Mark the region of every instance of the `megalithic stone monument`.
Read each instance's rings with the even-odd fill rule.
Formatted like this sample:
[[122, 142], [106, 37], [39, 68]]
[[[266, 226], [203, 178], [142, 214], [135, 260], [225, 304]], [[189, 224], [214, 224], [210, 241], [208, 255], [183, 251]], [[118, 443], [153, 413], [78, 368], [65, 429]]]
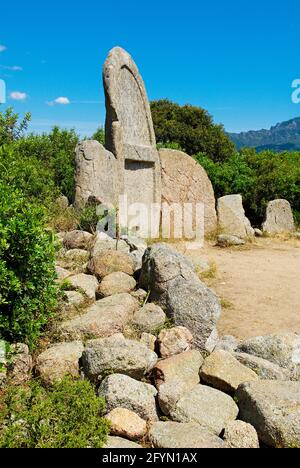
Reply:
[[[109, 54], [103, 68], [103, 80], [106, 102], [105, 148], [97, 142], [87, 141], [79, 143], [76, 152], [76, 206], [83, 206], [92, 195], [105, 204], [109, 203], [115, 206], [122, 200], [127, 202], [128, 209], [126, 213], [127, 217], [124, 221], [131, 229], [135, 229], [133, 218], [137, 217], [140, 221], [137, 230], [148, 231], [159, 231], [161, 195], [161, 168], [159, 155], [157, 149], [150, 107], [143, 81], [135, 64], [130, 55], [123, 48], [115, 47]], [[140, 209], [146, 208], [146, 217], [140, 216], [140, 212], [133, 214], [141, 203]], [[151, 208], [156, 204], [156, 211]], [[144, 222], [146, 226], [139, 226]]]

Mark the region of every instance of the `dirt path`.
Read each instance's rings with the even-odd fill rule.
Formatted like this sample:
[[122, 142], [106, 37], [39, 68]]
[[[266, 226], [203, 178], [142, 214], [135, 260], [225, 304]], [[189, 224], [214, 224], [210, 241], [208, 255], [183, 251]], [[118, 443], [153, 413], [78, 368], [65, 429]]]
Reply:
[[219, 323], [219, 330], [221, 334], [231, 334], [241, 339], [259, 335], [288, 331], [294, 331], [300, 333], [300, 241], [296, 240], [259, 239], [253, 246], [240, 249], [220, 249], [212, 246], [208, 246], [192, 255], [200, 255], [216, 264], [217, 272], [216, 278], [209, 280], [210, 285], [223, 301], [223, 310], [222, 317]]

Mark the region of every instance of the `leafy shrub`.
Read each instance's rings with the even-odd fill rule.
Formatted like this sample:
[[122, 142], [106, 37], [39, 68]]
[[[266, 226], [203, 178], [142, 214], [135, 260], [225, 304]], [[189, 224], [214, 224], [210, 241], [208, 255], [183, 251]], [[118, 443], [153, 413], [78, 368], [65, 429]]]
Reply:
[[105, 132], [104, 128], [101, 127], [100, 126], [94, 134], [93, 133], [92, 140], [95, 140], [102, 144], [104, 147], [105, 143]]
[[46, 323], [56, 307], [57, 290], [55, 284], [55, 269], [54, 265], [55, 251], [50, 232], [46, 232], [43, 227], [45, 220], [45, 214], [43, 209], [35, 204], [28, 202], [19, 191], [0, 182], [0, 311], [0, 336], [10, 341], [22, 341], [33, 347]]
[[201, 154], [196, 155], [195, 158], [206, 170], [212, 182], [217, 197], [232, 194], [240, 193], [243, 197], [244, 206], [247, 214], [254, 225], [260, 225], [264, 218], [266, 206], [269, 201], [278, 198], [285, 198], [291, 203], [296, 219], [300, 219], [300, 153], [294, 152], [275, 153], [268, 151], [257, 153], [251, 149], [245, 149], [238, 153], [234, 154], [222, 163], [215, 163], [205, 155]]
[[0, 112], [0, 146], [5, 144], [9, 144], [21, 138], [28, 127], [29, 123], [31, 119], [31, 113], [26, 113], [23, 119], [19, 123], [19, 115], [16, 113], [14, 113], [12, 108], [9, 108], [3, 113]]
[[214, 161], [224, 161], [235, 151], [235, 147], [225, 132], [222, 126], [214, 124], [211, 116], [203, 109], [189, 105], [181, 106], [167, 100], [159, 100], [151, 103], [151, 108], [155, 132], [158, 143], [163, 145], [176, 143], [184, 151], [190, 155], [194, 155], [200, 152], [204, 153]]
[[75, 380], [67, 377], [47, 391], [37, 381], [22, 387], [9, 387], [0, 399], [0, 429], [2, 425], [0, 433], [0, 448], [101, 448], [104, 444], [109, 431], [109, 426], [107, 421], [99, 416], [104, 410], [104, 400], [97, 397], [91, 384], [87, 381]]
[[33, 158], [45, 167], [51, 172], [51, 181], [65, 197], [66, 195], [71, 203], [74, 199], [75, 187], [74, 167], [75, 163], [75, 148], [79, 140], [74, 130], [66, 130], [54, 127], [49, 134], [37, 135], [30, 135], [20, 140], [17, 147], [19, 155], [23, 158]]

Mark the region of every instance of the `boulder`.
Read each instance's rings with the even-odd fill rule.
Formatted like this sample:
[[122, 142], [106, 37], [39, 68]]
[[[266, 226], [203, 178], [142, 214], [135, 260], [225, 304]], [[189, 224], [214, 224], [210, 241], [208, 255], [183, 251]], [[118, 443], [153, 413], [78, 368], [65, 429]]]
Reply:
[[140, 445], [136, 443], [120, 437], [112, 436], [108, 436], [107, 441], [103, 448], [106, 449], [132, 449], [132, 450], [144, 448]]
[[164, 312], [161, 307], [152, 303], [149, 303], [134, 313], [132, 324], [140, 330], [144, 332], [151, 333], [155, 332], [156, 330], [164, 325], [166, 320], [166, 316]]
[[134, 273], [139, 273], [142, 268], [142, 264], [143, 260], [144, 252], [143, 250], [136, 250], [132, 252], [131, 251], [130, 256], [133, 262]]
[[64, 246], [68, 249], [80, 249], [89, 250], [91, 244], [93, 240], [93, 235], [87, 232], [78, 230], [76, 230], [69, 232], [65, 233], [63, 241]]
[[111, 336], [117, 333], [123, 332], [124, 327], [132, 318], [135, 311], [139, 306], [137, 300], [128, 294], [118, 294], [98, 301], [87, 309], [85, 314], [79, 316], [67, 321], [63, 322], [60, 327], [60, 332], [61, 336], [67, 339], [81, 339], [102, 338]]
[[87, 342], [86, 347], [82, 355], [82, 367], [86, 376], [92, 380], [97, 381], [99, 377], [110, 372], [127, 375], [137, 379], [142, 379], [154, 366], [158, 359], [156, 354], [140, 342], [126, 339], [122, 334], [117, 334], [107, 338], [92, 340]]
[[136, 251], [140, 251], [144, 253], [147, 248], [147, 244], [143, 239], [136, 236], [128, 235], [122, 235], [121, 238], [121, 240], [125, 241], [128, 246], [129, 246], [130, 252]]
[[68, 270], [57, 265], [56, 265], [55, 269], [58, 282], [62, 282], [70, 276], [73, 275], [71, 274], [73, 273]]
[[241, 246], [246, 244], [246, 241], [243, 239], [239, 237], [231, 235], [222, 234], [217, 236], [217, 246], [222, 247]]
[[98, 290], [98, 294], [102, 297], [107, 297], [115, 294], [128, 293], [132, 292], [136, 286], [136, 282], [134, 278], [122, 272], [116, 272], [105, 276], [99, 286]]
[[162, 203], [170, 206], [175, 203], [181, 206], [188, 203], [193, 205], [193, 210], [194, 214], [192, 227], [195, 228], [196, 222], [196, 204], [204, 204], [204, 226], [205, 234], [213, 233], [217, 228], [217, 218], [216, 214], [214, 190], [206, 172], [203, 167], [188, 155], [180, 151], [169, 149], [161, 149], [159, 153], [161, 161], [162, 171]]
[[270, 235], [274, 235], [279, 234], [293, 232], [295, 231], [295, 226], [293, 214], [290, 203], [286, 200], [282, 199], [277, 199], [279, 200], [274, 200], [268, 203], [266, 211], [266, 218], [262, 228], [264, 232]]
[[93, 257], [88, 264], [88, 271], [99, 279], [102, 279], [106, 276], [112, 273], [117, 272], [122, 272], [132, 276], [134, 273], [134, 266], [133, 261], [130, 255], [124, 252], [118, 251], [109, 250], [101, 253]]
[[68, 269], [70, 269], [74, 271], [78, 271], [79, 270], [84, 271], [86, 267], [87, 262], [88, 262], [90, 257], [90, 253], [88, 251], [81, 249], [73, 249], [65, 252], [63, 258], [62, 262], [62, 266]]
[[209, 356], [205, 360], [200, 373], [200, 378], [206, 383], [219, 390], [226, 392], [234, 392], [238, 387], [242, 383], [255, 380], [259, 380], [257, 374], [243, 365], [228, 352], [220, 350], [219, 351], [215, 351]]
[[291, 376], [291, 371], [282, 368], [276, 364], [259, 357], [244, 353], [234, 353], [234, 357], [242, 364], [252, 370], [257, 374], [260, 379], [267, 380], [279, 380], [281, 381], [290, 380]]
[[233, 352], [237, 349], [238, 345], [238, 341], [237, 340], [234, 336], [229, 335], [225, 335], [221, 337], [217, 343], [216, 348], [215, 346], [215, 351], [220, 350], [231, 352]]
[[64, 291], [64, 296], [65, 302], [68, 308], [78, 308], [83, 304], [85, 303], [86, 299], [84, 296], [84, 295], [77, 291]]
[[293, 378], [297, 381], [300, 377], [300, 335], [295, 333], [283, 333], [279, 334], [276, 334], [252, 338], [242, 343], [237, 349], [238, 352], [250, 354], [267, 360], [283, 368], [288, 369], [292, 372]]
[[155, 384], [159, 391], [158, 398], [159, 404], [161, 409], [164, 414], [169, 415], [172, 410], [178, 401], [183, 396], [196, 386], [200, 382], [199, 373], [200, 368], [203, 363], [203, 359], [200, 353], [196, 350], [192, 350], [184, 353], [173, 356], [165, 360], [159, 361], [153, 370], [153, 376]]
[[226, 448], [225, 443], [212, 432], [195, 423], [160, 422], [156, 422], [151, 427], [149, 434], [149, 438], [151, 443], [154, 448], [165, 449], [171, 449], [214, 448]]
[[10, 345], [9, 352], [9, 358], [7, 363], [7, 367], [8, 373], [10, 379], [13, 384], [18, 385], [22, 384], [30, 380], [32, 376], [32, 372], [33, 362], [29, 349], [27, 345], [23, 343], [18, 343]]
[[250, 221], [246, 218], [241, 195], [228, 195], [218, 199], [217, 207], [219, 227], [223, 234], [234, 236], [247, 240], [250, 237], [254, 237], [254, 231], [251, 226]]
[[115, 436], [123, 437], [127, 439], [134, 440], [140, 439], [144, 437], [147, 431], [147, 425], [146, 421], [142, 419], [135, 413], [131, 411], [124, 408], [116, 408], [110, 412], [104, 417], [110, 422], [110, 433]]
[[101, 384], [98, 391], [99, 395], [106, 399], [106, 409], [109, 412], [116, 408], [125, 408], [137, 414], [143, 419], [147, 421], [157, 421], [158, 419], [155, 398], [157, 394], [157, 390], [152, 385], [137, 381], [125, 375], [114, 374], [107, 377]]
[[139, 301], [139, 303], [143, 304], [145, 301], [147, 297], [147, 292], [145, 290], [141, 289], [137, 289], [136, 291], [132, 291], [131, 294], [131, 295]]
[[171, 418], [175, 421], [185, 423], [192, 422], [197, 423], [213, 432], [217, 435], [220, 435], [228, 423], [236, 419], [239, 412], [239, 410], [233, 399], [229, 396], [215, 389], [202, 385], [198, 385], [179, 400], [170, 414]]
[[127, 243], [123, 240], [119, 239], [120, 240], [114, 239], [106, 234], [101, 232], [97, 232], [93, 246], [91, 252], [91, 257], [94, 257], [99, 255], [104, 252], [111, 251], [121, 251], [125, 253], [129, 253], [130, 249]]
[[242, 421], [235, 420], [228, 423], [225, 429], [224, 434], [224, 440], [229, 447], [229, 448], [244, 449], [256, 449], [260, 448], [258, 436], [256, 431], [254, 427], [249, 424]]
[[35, 369], [43, 384], [47, 386], [51, 385], [69, 375], [75, 377], [79, 377], [79, 360], [84, 349], [82, 342], [76, 341], [77, 342], [63, 343], [59, 343], [52, 346], [46, 350], [37, 357]]
[[240, 411], [240, 419], [251, 424], [256, 430], [260, 440], [268, 446], [279, 448], [300, 448], [300, 382], [290, 382], [261, 380], [256, 382], [249, 382], [241, 385], [236, 392], [236, 397]]
[[98, 283], [97, 279], [93, 276], [82, 273], [70, 277], [69, 276], [67, 280], [71, 287], [75, 289], [81, 290], [86, 296], [88, 299], [95, 300], [96, 298], [96, 292], [98, 288]]
[[193, 341], [193, 337], [189, 330], [184, 327], [179, 326], [169, 329], [165, 329], [160, 332], [158, 339], [159, 348], [161, 357], [165, 359], [175, 355], [180, 354], [191, 349]]
[[221, 307], [218, 299], [214, 293], [203, 283], [198, 278], [191, 263], [183, 256], [175, 251], [165, 244], [156, 244], [147, 250], [144, 256], [143, 265], [140, 282], [142, 286], [151, 291], [150, 299], [154, 302], [163, 307], [167, 314], [177, 326], [183, 326], [189, 329], [194, 338], [194, 346], [204, 351], [212, 351], [216, 345], [218, 336], [216, 325], [221, 313]]
[[142, 333], [141, 337], [140, 342], [149, 348], [150, 350], [155, 351], [157, 339], [156, 340], [156, 336], [153, 335], [148, 333]]

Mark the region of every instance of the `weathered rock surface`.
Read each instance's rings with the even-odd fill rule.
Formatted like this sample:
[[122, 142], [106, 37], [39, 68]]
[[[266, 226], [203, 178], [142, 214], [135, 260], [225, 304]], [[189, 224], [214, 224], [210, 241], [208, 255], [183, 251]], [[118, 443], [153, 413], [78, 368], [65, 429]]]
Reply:
[[217, 246], [222, 247], [240, 246], [246, 244], [246, 241], [243, 239], [239, 237], [231, 235], [222, 234], [217, 236]]
[[137, 381], [125, 375], [113, 374], [106, 378], [101, 384], [99, 388], [99, 396], [106, 398], [106, 408], [109, 412], [116, 408], [125, 408], [139, 415], [143, 420], [158, 421], [155, 398], [157, 394], [157, 390], [151, 385]]
[[110, 423], [110, 433], [115, 436], [123, 437], [127, 439], [134, 440], [141, 439], [146, 434], [147, 430], [147, 425], [146, 421], [142, 419], [135, 413], [131, 411], [124, 408], [116, 408], [109, 413], [105, 417]]
[[295, 232], [295, 226], [293, 214], [290, 203], [287, 200], [281, 199], [270, 201], [267, 207], [266, 214], [266, 219], [263, 225], [263, 231], [268, 234], [273, 235], [284, 233]]
[[163, 326], [166, 320], [166, 316], [164, 312], [161, 307], [156, 305], [152, 303], [148, 303], [142, 308], [135, 312], [133, 319], [133, 325], [143, 332], [153, 333], [159, 328]]
[[229, 448], [250, 449], [256, 449], [260, 448], [258, 437], [257, 433], [254, 427], [249, 424], [242, 421], [237, 420], [229, 422], [225, 429], [224, 436], [224, 440], [229, 447]]
[[14, 384], [18, 385], [23, 383], [31, 379], [32, 375], [33, 361], [29, 349], [27, 345], [23, 343], [19, 343], [10, 345], [10, 358], [8, 364], [8, 373], [11, 380]]
[[99, 286], [98, 290], [98, 294], [102, 297], [107, 297], [115, 294], [128, 293], [134, 290], [136, 286], [136, 282], [134, 278], [122, 272], [116, 272], [108, 275], [104, 278]]
[[184, 257], [165, 244], [157, 244], [147, 249], [145, 254], [141, 276], [141, 285], [151, 291], [151, 299], [164, 307], [167, 315], [173, 319], [175, 325], [183, 326], [189, 329], [194, 338], [194, 346], [202, 350], [208, 351], [212, 351], [216, 345], [218, 336], [217, 332], [216, 325], [221, 313], [221, 309], [219, 301], [215, 294], [205, 285], [198, 278], [190, 262]]
[[180, 151], [169, 149], [161, 149], [159, 152], [161, 162], [162, 176], [162, 203], [169, 205], [176, 203], [182, 206], [186, 203], [193, 204], [193, 229], [195, 229], [196, 221], [196, 205], [200, 203], [204, 205], [204, 229], [206, 234], [214, 232], [217, 227], [217, 218], [215, 206], [215, 201], [214, 190], [206, 172], [201, 165], [188, 155]]
[[120, 437], [113, 436], [109, 436], [105, 445], [103, 448], [106, 449], [141, 449], [144, 448], [140, 445], [136, 443]]
[[296, 380], [300, 379], [300, 335], [293, 333], [281, 333], [283, 334], [278, 334], [256, 337], [248, 340], [241, 344], [237, 349], [238, 352], [250, 354], [267, 360], [283, 368], [291, 370], [292, 378]]
[[55, 268], [58, 281], [61, 282], [68, 278], [68, 277], [72, 275], [72, 274], [73, 273], [68, 270], [57, 265], [56, 266]]
[[173, 356], [165, 360], [159, 361], [153, 370], [153, 375], [156, 387], [159, 389], [158, 399], [160, 407], [164, 414], [169, 415], [172, 410], [178, 401], [183, 396], [196, 386], [200, 382], [199, 373], [200, 368], [203, 363], [203, 359], [200, 353], [196, 350], [192, 350], [184, 353]]
[[221, 337], [220, 338], [215, 348], [215, 351], [221, 350], [230, 352], [234, 352], [237, 348], [238, 347], [238, 343], [237, 339], [233, 336], [229, 335], [225, 335]]
[[155, 351], [156, 343], [157, 340], [156, 336], [153, 335], [148, 333], [142, 333], [141, 337], [140, 342], [149, 348], [150, 350]]
[[118, 294], [98, 301], [87, 309], [86, 313], [71, 320], [66, 321], [61, 324], [60, 332], [63, 337], [70, 339], [81, 339], [102, 338], [111, 336], [117, 333], [123, 332], [124, 327], [132, 318], [135, 311], [139, 306], [138, 301], [128, 294]]
[[67, 306], [73, 308], [71, 307], [77, 308], [81, 306], [86, 301], [86, 297], [85, 299], [84, 295], [77, 291], [64, 291], [65, 301]]
[[246, 239], [250, 237], [254, 237], [254, 231], [251, 226], [250, 221], [246, 218], [241, 195], [228, 195], [218, 199], [217, 207], [219, 227], [223, 234], [234, 236], [238, 237], [242, 239]]
[[118, 164], [113, 154], [108, 151], [97, 141], [92, 141], [86, 140], [80, 142], [76, 148], [75, 154], [76, 176], [76, 182], [75, 205], [78, 207], [84, 207], [91, 196], [95, 197], [103, 203], [113, 205], [117, 201], [118, 187]]
[[147, 297], [147, 292], [145, 290], [141, 289], [137, 289], [136, 291], [131, 292], [131, 295], [135, 298], [141, 303], [144, 303]]
[[52, 346], [38, 356], [36, 362], [36, 372], [40, 377], [44, 385], [51, 385], [60, 380], [67, 375], [75, 377], [79, 377], [79, 360], [84, 349], [82, 342], [76, 341], [77, 342], [63, 343], [59, 343]]
[[[153, 203], [161, 203], [161, 169], [159, 156], [156, 147], [156, 142], [150, 107], [144, 83], [136, 65], [129, 54], [119, 46], [111, 50], [104, 65], [103, 78], [105, 93], [106, 108], [105, 141], [107, 149], [113, 153], [118, 165], [119, 194], [126, 194], [128, 206], [137, 203], [142, 203], [150, 208]], [[141, 223], [139, 233], [149, 234], [148, 218], [145, 223]], [[133, 232], [135, 226], [135, 216], [128, 216], [128, 225]], [[160, 219], [159, 215], [151, 227], [155, 232], [159, 231], [159, 223]]]
[[215, 389], [202, 385], [198, 385], [179, 400], [170, 415], [174, 421], [185, 423], [190, 422], [195, 422], [219, 435], [229, 422], [235, 420], [238, 414], [239, 410], [233, 399], [229, 396]]
[[240, 386], [236, 392], [236, 396], [240, 410], [240, 419], [253, 425], [257, 431], [260, 440], [269, 446], [279, 448], [300, 448], [300, 382], [260, 381], [246, 383]]
[[218, 437], [215, 434], [195, 423], [158, 422], [153, 424], [149, 432], [149, 438], [154, 448], [168, 449], [173, 448], [226, 448], [225, 443]]
[[189, 330], [184, 327], [173, 327], [175, 328], [165, 329], [161, 331], [158, 337], [158, 341], [160, 354], [163, 359], [166, 359], [177, 354], [180, 354], [191, 349], [193, 341], [193, 336]]
[[97, 232], [93, 246], [91, 252], [91, 257], [97, 256], [104, 252], [111, 251], [121, 251], [125, 253], [129, 253], [130, 249], [127, 243], [123, 240], [119, 239], [120, 240], [114, 239], [106, 234], [101, 232]]
[[132, 276], [134, 273], [134, 266], [133, 261], [130, 255], [120, 251], [114, 251], [105, 251], [93, 257], [88, 264], [88, 269], [90, 273], [96, 276], [101, 279], [110, 274], [116, 272], [122, 272]]
[[142, 264], [143, 260], [144, 252], [143, 250], [136, 250], [132, 252], [131, 251], [130, 256], [133, 262], [133, 266], [134, 270], [135, 273], [140, 272], [140, 271], [142, 268]]
[[200, 372], [200, 376], [202, 380], [216, 389], [226, 392], [234, 392], [238, 387], [242, 383], [255, 380], [259, 380], [257, 374], [243, 365], [228, 352], [220, 350], [218, 351], [214, 351], [210, 356], [206, 358]]
[[78, 230], [77, 230], [65, 233], [63, 241], [64, 246], [68, 249], [81, 249], [88, 250], [93, 240], [93, 235], [87, 232]]
[[73, 249], [65, 252], [63, 258], [61, 262], [63, 267], [77, 272], [84, 272], [86, 265], [89, 260], [91, 254], [87, 251], [82, 249]]
[[82, 365], [85, 375], [92, 380], [97, 381], [98, 377], [108, 372], [128, 375], [139, 380], [154, 367], [158, 359], [156, 354], [140, 342], [126, 339], [122, 334], [117, 334], [108, 338], [93, 340], [87, 342], [86, 347], [82, 355]]
[[98, 282], [96, 278], [94, 276], [81, 273], [67, 278], [68, 283], [75, 289], [81, 290], [89, 299], [94, 300], [96, 299], [96, 292], [98, 288]]
[[193, 341], [193, 336], [187, 328], [178, 326], [170, 329], [165, 329], [160, 332], [158, 339], [160, 354], [163, 359], [166, 359], [170, 357], [175, 355], [180, 354], [191, 349]]
[[235, 353], [234, 355], [237, 360], [242, 364], [252, 370], [258, 375], [260, 379], [267, 380], [278, 380], [283, 381], [290, 380], [291, 376], [291, 372], [287, 369], [284, 369], [277, 365], [269, 361], [259, 357], [244, 353]]

